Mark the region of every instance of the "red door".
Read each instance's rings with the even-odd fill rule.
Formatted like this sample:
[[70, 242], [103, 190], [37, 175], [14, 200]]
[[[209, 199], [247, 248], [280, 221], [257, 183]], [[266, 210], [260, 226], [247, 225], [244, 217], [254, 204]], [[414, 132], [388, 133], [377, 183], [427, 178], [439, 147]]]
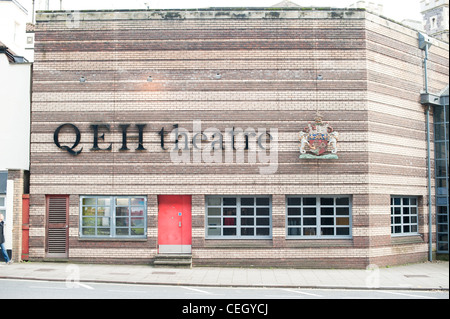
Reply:
[[159, 253], [191, 253], [192, 236], [191, 225], [191, 195], [158, 195], [158, 206], [159, 210], [158, 217], [158, 235]]

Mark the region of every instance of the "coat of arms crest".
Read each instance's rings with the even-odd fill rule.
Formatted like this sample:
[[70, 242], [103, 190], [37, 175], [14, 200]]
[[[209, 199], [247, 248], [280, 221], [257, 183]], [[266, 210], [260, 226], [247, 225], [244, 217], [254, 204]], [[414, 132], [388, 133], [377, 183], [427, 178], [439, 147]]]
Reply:
[[[308, 123], [308, 125], [303, 131], [299, 133], [300, 143], [300, 158], [305, 159], [337, 159], [337, 142], [339, 135], [329, 124], [328, 122], [323, 122], [321, 114], [318, 112], [315, 118], [315, 123]], [[307, 154], [308, 150], [311, 154]]]

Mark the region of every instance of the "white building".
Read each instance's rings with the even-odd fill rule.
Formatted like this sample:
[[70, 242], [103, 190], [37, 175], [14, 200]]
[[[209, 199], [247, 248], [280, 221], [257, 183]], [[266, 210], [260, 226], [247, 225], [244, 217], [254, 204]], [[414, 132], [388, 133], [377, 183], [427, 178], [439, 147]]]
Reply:
[[22, 57], [18, 56], [0, 41], [0, 148], [1, 152], [0, 163], [0, 169], [11, 169], [28, 170], [29, 166], [29, 144], [30, 102], [31, 78], [31, 63]]
[[28, 4], [29, 0], [0, 0], [0, 41], [18, 56], [23, 56], [29, 61], [33, 61], [34, 55], [34, 39], [30, 39], [31, 35], [26, 33], [27, 23], [32, 22], [32, 11], [28, 9]]
[[26, 58], [27, 54], [26, 48], [26, 26], [28, 14], [27, 10], [16, 0], [0, 0], [0, 213], [5, 214], [6, 230], [6, 248], [15, 260], [20, 259], [22, 216], [22, 196], [27, 192], [28, 184], [30, 132], [31, 76], [31, 62]]

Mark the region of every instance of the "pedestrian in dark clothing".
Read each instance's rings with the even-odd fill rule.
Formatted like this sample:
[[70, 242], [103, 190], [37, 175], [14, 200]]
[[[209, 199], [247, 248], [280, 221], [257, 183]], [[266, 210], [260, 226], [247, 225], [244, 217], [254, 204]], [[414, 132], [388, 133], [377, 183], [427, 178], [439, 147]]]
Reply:
[[10, 264], [11, 262], [8, 255], [4, 244], [5, 243], [4, 228], [5, 230], [4, 215], [2, 214], [0, 214], [0, 246], [1, 252], [3, 256], [6, 263], [6, 264]]

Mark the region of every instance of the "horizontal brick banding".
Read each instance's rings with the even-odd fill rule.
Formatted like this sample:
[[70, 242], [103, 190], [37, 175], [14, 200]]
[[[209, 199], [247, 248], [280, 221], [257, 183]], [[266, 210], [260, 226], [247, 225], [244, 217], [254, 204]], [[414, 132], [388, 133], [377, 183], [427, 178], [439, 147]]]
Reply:
[[43, 34], [38, 32], [36, 36], [36, 41], [43, 42], [62, 42], [73, 41], [86, 42], [86, 40], [99, 41], [152, 41], [156, 40], [161, 41], [167, 41], [214, 40], [222, 42], [234, 39], [267, 39], [278, 40], [282, 39], [291, 40], [296, 38], [309, 40], [318, 38], [323, 39], [361, 39], [365, 38], [365, 31], [360, 28], [353, 29], [349, 28], [318, 28], [311, 32], [311, 29], [293, 28], [275, 28], [277, 29], [264, 28], [260, 29], [256, 28], [247, 30], [243, 33], [241, 29], [216, 29], [184, 30], [181, 33], [180, 30], [166, 29], [162, 32], [159, 30], [143, 29], [138, 31], [134, 30], [120, 29], [112, 32], [75, 30], [69, 31], [50, 31]]
[[[237, 122], [241, 125], [251, 127], [257, 122], [277, 122], [297, 120], [299, 122], [303, 119], [303, 123], [298, 123], [299, 129], [302, 124], [306, 126], [311, 116], [314, 116], [314, 112], [298, 110], [282, 110], [261, 112], [256, 110], [238, 110], [232, 113], [227, 113], [227, 109], [219, 110], [205, 110], [201, 112], [196, 112], [192, 109], [180, 110], [171, 114], [166, 111], [158, 110], [149, 110], [129, 112], [120, 110], [120, 105], [118, 105], [119, 110], [107, 112], [97, 112], [95, 111], [82, 113], [73, 111], [71, 112], [52, 112], [51, 115], [47, 112], [38, 112], [32, 115], [33, 122], [37, 124], [40, 122], [60, 122], [70, 119], [72, 123], [82, 123], [81, 129], [85, 129], [88, 122], [97, 122], [101, 121], [106, 124], [110, 121], [115, 122], [123, 121], [137, 123], [149, 123], [149, 125], [171, 121], [184, 122], [186, 125], [182, 127], [192, 131], [193, 126], [192, 121], [201, 121], [205, 123], [201, 126], [214, 124], [213, 127], [223, 130], [226, 126], [220, 122], [225, 121], [232, 123]], [[356, 110], [354, 111], [338, 112], [330, 113], [329, 118], [330, 121], [339, 121], [354, 122], [367, 120], [367, 112]], [[52, 133], [53, 127], [48, 127], [47, 130]], [[356, 123], [344, 123], [347, 124], [354, 124], [356, 127]]]
[[313, 259], [309, 258], [302, 259], [286, 258], [269, 259], [271, 258], [250, 259], [246, 258], [245, 260], [235, 259], [225, 259], [193, 258], [193, 266], [205, 266], [228, 267], [275, 267], [298, 268], [304, 268], [323, 269], [330, 268], [330, 265], [333, 265], [333, 268], [342, 269], [348, 268], [348, 265], [352, 265], [352, 268], [366, 268], [368, 262], [367, 258], [317, 258]]
[[[423, 85], [423, 53], [417, 46], [417, 32], [373, 14], [358, 10], [255, 10], [246, 11], [209, 10], [189, 11], [113, 11], [79, 12], [83, 19], [67, 23], [67, 13], [42, 13], [37, 17], [31, 135], [31, 197], [30, 258], [45, 259], [46, 213], [45, 194], [70, 194], [69, 259], [82, 262], [103, 262], [152, 263], [158, 248], [158, 194], [192, 194], [192, 244], [194, 265], [363, 268], [372, 263], [385, 265], [422, 260], [426, 254], [428, 224], [425, 114], [419, 98]], [[259, 170], [269, 163], [225, 163], [225, 150], [221, 163], [183, 163], [172, 163], [169, 151], [162, 151], [158, 133], [163, 127], [169, 134], [175, 124], [188, 131], [191, 140], [195, 121], [201, 121], [201, 129], [216, 128], [224, 134], [227, 128], [277, 129], [278, 138], [277, 171], [272, 175], [262, 175]], [[80, 198], [84, 195], [147, 195], [147, 238], [142, 240], [92, 240], [80, 238]], [[205, 236], [205, 197], [209, 195], [266, 195], [272, 198], [271, 240], [211, 240]], [[331, 196], [338, 195], [351, 197], [351, 239], [292, 239], [287, 235], [286, 200], [287, 195]], [[298, 133], [313, 120], [318, 110], [340, 136], [338, 142], [338, 159], [330, 161], [300, 160]], [[399, 240], [390, 235], [390, 195], [415, 196], [419, 199], [419, 234]], [[448, 44], [438, 43], [431, 46], [428, 65], [430, 90], [440, 92], [448, 82]], [[56, 147], [53, 141], [54, 129], [65, 123], [72, 123], [80, 129], [82, 153], [75, 157]], [[112, 144], [112, 151], [92, 151], [93, 137], [91, 124], [108, 124], [111, 128], [99, 142], [101, 149]], [[146, 124], [143, 136], [145, 151], [135, 151], [137, 130], [134, 124]], [[121, 124], [130, 124], [128, 146], [131, 151], [118, 151], [122, 144]], [[73, 133], [65, 129], [59, 134], [62, 145], [73, 143]], [[167, 135], [166, 146], [171, 149], [175, 142]], [[229, 137], [225, 137], [225, 146], [229, 147]], [[82, 75], [87, 82], [80, 83]]]
[[[167, 83], [163, 85], [166, 92], [183, 90], [188, 91], [207, 91], [205, 92], [220, 91], [225, 92], [230, 91], [234, 92], [241, 91], [251, 92], [252, 91], [261, 91], [266, 89], [277, 90], [294, 90], [311, 91], [316, 89], [322, 91], [327, 90], [331, 91], [348, 90], [367, 90], [366, 81], [338, 81], [337, 83], [327, 82], [318, 84], [313, 81], [306, 82], [290, 81], [279, 81], [275, 84], [268, 81], [265, 82], [241, 80], [243, 81], [225, 81], [212, 83], [211, 81], [197, 81], [193, 82], [189, 81], [182, 81]], [[117, 92], [123, 91], [127, 92], [140, 91], [146, 92], [149, 87], [148, 83], [142, 81], [140, 82], [121, 83], [115, 82], [106, 82], [88, 83], [81, 88], [83, 92], [89, 92], [98, 91], [103, 92], [109, 89], [113, 89]], [[42, 92], [59, 92], [63, 91], [68, 92], [80, 92], [80, 83], [72, 82], [56, 84], [52, 83], [37, 83], [33, 85], [33, 89]]]
[[[75, 73], [75, 67], [78, 63], [73, 63], [74, 70], [68, 71], [60, 71], [54, 70], [51, 75], [46, 73], [37, 73], [33, 81], [35, 85], [45, 84], [51, 82], [61, 81], [62, 85], [66, 82], [78, 82], [81, 75], [85, 76], [89, 82], [95, 83], [103, 81], [107, 83], [116, 81], [119, 82], [123, 81], [133, 83], [138, 81], [142, 82], [146, 82], [148, 76], [152, 76], [153, 81], [163, 80], [166, 82], [178, 81], [179, 82], [196, 82], [209, 81], [215, 78], [217, 72], [212, 72], [212, 70], [195, 70], [195, 79], [192, 79], [193, 70], [188, 70], [178, 69], [174, 70], [168, 69], [163, 70], [159, 69], [146, 70], [125, 70], [118, 74], [114, 71], [108, 70], [83, 70], [78, 68]], [[314, 69], [290, 70], [282, 70], [274, 69], [276, 61], [276, 58], [267, 60], [267, 68], [262, 69], [244, 70], [240, 70], [230, 69], [225, 72], [219, 71], [227, 82], [234, 81], [251, 81], [255, 82], [264, 81], [306, 81], [315, 82], [318, 71]], [[327, 69], [320, 72], [321, 75], [330, 80], [354, 81], [367, 80], [366, 70], [347, 70], [344, 72], [337, 70]], [[92, 61], [100, 65], [111, 64], [111, 61]], [[61, 67], [67, 67], [71, 61], [61, 61]], [[135, 65], [143, 61], [134, 61], [129, 63]], [[78, 89], [85, 88], [78, 83]], [[221, 84], [217, 81], [213, 83]], [[157, 63], [161, 61], [154, 61]]]
[[159, 41], [145, 42], [104, 42], [102, 41], [79, 44], [70, 42], [64, 43], [48, 43], [36, 42], [35, 49], [41, 51], [90, 51], [94, 50], [107, 51], [118, 51], [131, 50], [136, 51], [159, 50], [220, 50], [221, 48], [229, 50], [250, 50], [253, 48], [268, 50], [277, 50], [281, 49], [286, 50], [311, 49], [320, 49], [324, 50], [329, 49], [363, 49], [365, 44], [363, 40], [321, 40], [317, 41], [297, 40], [277, 40], [275, 44], [273, 40], [263, 40], [227, 41], [226, 43], [221, 41], [190, 41], [168, 42], [163, 40]]

